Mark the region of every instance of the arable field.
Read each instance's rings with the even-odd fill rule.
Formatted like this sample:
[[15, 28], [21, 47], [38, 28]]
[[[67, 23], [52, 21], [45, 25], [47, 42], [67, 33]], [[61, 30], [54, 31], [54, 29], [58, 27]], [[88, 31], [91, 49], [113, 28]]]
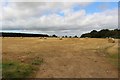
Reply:
[[8, 78], [19, 78], [24, 77], [43, 78], [117, 78], [118, 76], [118, 48], [118, 41], [117, 39], [115, 43], [108, 43], [108, 40], [106, 39], [85, 38], [64, 38], [61, 40], [58, 38], [49, 38], [45, 39], [35, 38], [26, 38], [28, 37], [23, 38], [17, 37], [19, 38], [14, 38], [10, 37], [12, 38], [2, 38], [2, 61], [3, 67], [2, 65], [3, 71], [3, 77]]

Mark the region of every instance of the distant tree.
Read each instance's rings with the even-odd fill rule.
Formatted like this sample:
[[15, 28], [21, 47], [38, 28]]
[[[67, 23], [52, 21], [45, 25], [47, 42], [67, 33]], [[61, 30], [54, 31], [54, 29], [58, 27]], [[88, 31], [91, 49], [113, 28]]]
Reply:
[[76, 34], [74, 37], [74, 38], [78, 38]]
[[91, 33], [98, 33], [96, 32], [98, 31], [95, 30], [91, 31]]
[[111, 33], [110, 33], [109, 29], [103, 29], [99, 31], [99, 36], [100, 38], [104, 38], [109, 37]]
[[94, 30], [90, 32], [91, 36], [91, 38], [98, 37], [100, 36], [98, 35], [96, 30]]
[[64, 37], [67, 38], [67, 35]]
[[72, 36], [69, 36], [69, 38], [72, 38]]
[[84, 33], [86, 34], [83, 34], [82, 33], [81, 38], [90, 37], [91, 37], [91, 34], [89, 33]]
[[58, 37], [55, 35], [55, 34], [51, 36], [53, 37]]

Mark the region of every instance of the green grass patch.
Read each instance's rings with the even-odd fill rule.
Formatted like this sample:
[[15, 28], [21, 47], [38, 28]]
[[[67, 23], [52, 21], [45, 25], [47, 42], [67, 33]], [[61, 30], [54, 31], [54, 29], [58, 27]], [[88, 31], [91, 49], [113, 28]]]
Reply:
[[109, 55], [109, 61], [118, 68], [120, 69], [120, 64], [119, 59], [120, 61], [120, 55], [116, 54], [112, 54], [114, 55]]
[[33, 73], [37, 71], [38, 71], [39, 67], [39, 64], [40, 66], [43, 62], [43, 59], [39, 58], [40, 57], [36, 57], [32, 59], [27, 63], [25, 63], [18, 61], [3, 61], [2, 66], [2, 77], [5, 78], [27, 78], [31, 76], [35, 76], [34, 75]]
[[10, 61], [6, 62], [3, 62], [2, 67], [2, 74], [3, 78], [25, 78], [31, 74], [33, 70], [33, 67], [31, 65], [23, 63], [17, 62]]
[[120, 55], [118, 53], [114, 54], [109, 54], [109, 52], [106, 56], [106, 57], [111, 64], [120, 69], [120, 61], [119, 63]]
[[108, 56], [113, 59], [118, 59], [118, 54], [116, 54], [118, 53], [114, 54]]
[[[107, 50], [115, 45], [111, 45], [111, 46], [106, 47], [102, 49], [101, 48], [101, 53], [105, 54], [106, 56], [106, 57], [111, 64], [118, 68], [120, 68], [120, 64], [118, 60], [120, 57], [120, 55], [117, 53], [113, 52], [109, 53]], [[118, 49], [119, 50], [120, 50], [119, 46]], [[99, 51], [100, 51], [100, 50], [99, 49]]]

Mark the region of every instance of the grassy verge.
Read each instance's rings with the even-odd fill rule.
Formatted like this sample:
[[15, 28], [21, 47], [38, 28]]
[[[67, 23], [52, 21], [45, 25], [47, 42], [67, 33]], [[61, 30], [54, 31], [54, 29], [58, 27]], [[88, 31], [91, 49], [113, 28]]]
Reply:
[[[114, 65], [115, 67], [120, 68], [120, 64], [118, 60], [119, 60], [120, 57], [120, 55], [118, 54], [119, 51], [117, 52], [117, 50], [120, 50], [120, 47], [117, 48], [113, 48], [113, 46], [111, 46], [104, 49], [103, 49], [103, 53], [106, 55], [106, 57], [111, 64]], [[110, 51], [107, 51], [109, 49]], [[112, 48], [110, 49], [110, 48]], [[111, 49], [113, 49], [111, 50]], [[113, 51], [112, 51], [113, 50]]]
[[36, 71], [40, 68], [37, 67], [43, 63], [43, 59], [36, 58], [33, 60], [31, 60], [31, 63], [25, 63], [18, 61], [3, 61], [2, 66], [2, 77], [5, 78], [29, 78], [29, 76], [30, 76]]
[[118, 63], [118, 54], [113, 54], [111, 55], [107, 55], [108, 60], [112, 63], [110, 64], [113, 64], [115, 67], [120, 68], [120, 63]]
[[33, 70], [31, 65], [23, 63], [16, 62], [8, 61], [9, 62], [4, 62], [2, 66], [3, 66], [3, 78], [25, 78], [25, 77], [30, 75], [31, 72], [32, 74], [32, 70]]

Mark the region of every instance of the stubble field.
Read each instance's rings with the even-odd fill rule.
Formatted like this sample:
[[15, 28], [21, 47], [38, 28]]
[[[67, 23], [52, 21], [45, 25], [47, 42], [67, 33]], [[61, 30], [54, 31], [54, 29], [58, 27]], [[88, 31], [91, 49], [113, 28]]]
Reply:
[[3, 77], [8, 78], [18, 78], [23, 77], [42, 78], [117, 78], [118, 76], [118, 48], [118, 42], [117, 38], [115, 43], [108, 43], [108, 40], [106, 39], [85, 38], [64, 38], [61, 40], [58, 38], [49, 38], [45, 39], [35, 38], [26, 38], [28, 37], [23, 38], [17, 37], [19, 38], [14, 38], [10, 37], [12, 38], [2, 38], [2, 60], [3, 68], [2, 66], [3, 72]]

